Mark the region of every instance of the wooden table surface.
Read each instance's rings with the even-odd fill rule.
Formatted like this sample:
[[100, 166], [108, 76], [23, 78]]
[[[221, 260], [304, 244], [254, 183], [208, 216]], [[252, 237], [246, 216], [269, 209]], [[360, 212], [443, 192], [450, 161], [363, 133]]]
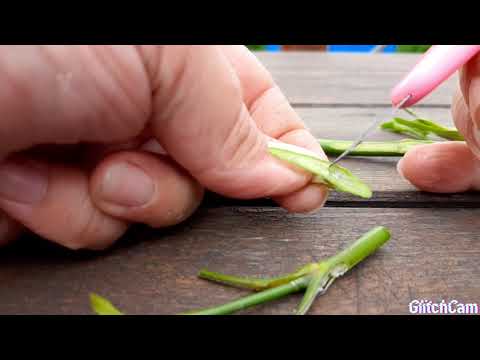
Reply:
[[[292, 271], [298, 266], [331, 255], [377, 224], [389, 227], [393, 235], [391, 241], [374, 255], [335, 283], [312, 307], [311, 314], [407, 314], [409, 302], [417, 298], [437, 301], [454, 299], [460, 302], [473, 303], [480, 301], [480, 197], [478, 193], [446, 195], [436, 195], [419, 192], [399, 177], [395, 169], [397, 158], [363, 159], [347, 159], [344, 164], [373, 187], [374, 195], [371, 200], [362, 200], [346, 195], [332, 194], [325, 208], [315, 215], [291, 215], [266, 200], [244, 202], [209, 196], [195, 215], [185, 223], [164, 231], [135, 226], [113, 249], [102, 253], [74, 252], [59, 248], [41, 239], [28, 237], [11, 247], [0, 251], [0, 314], [89, 314], [88, 293], [95, 292], [105, 296], [128, 314], [170, 314], [223, 303], [248, 293], [197, 279], [197, 271], [205, 266], [215, 271], [247, 276], [272, 276]], [[276, 80], [316, 136], [327, 138], [352, 139], [376, 117], [389, 118], [389, 90], [417, 60], [419, 56], [392, 54], [259, 53], [258, 56], [273, 74]], [[453, 78], [416, 107], [420, 115], [451, 125], [449, 106], [458, 79]], [[247, 310], [242, 314], [291, 314], [301, 298], [301, 294]], [[397, 136], [378, 132], [372, 138], [391, 139]]]

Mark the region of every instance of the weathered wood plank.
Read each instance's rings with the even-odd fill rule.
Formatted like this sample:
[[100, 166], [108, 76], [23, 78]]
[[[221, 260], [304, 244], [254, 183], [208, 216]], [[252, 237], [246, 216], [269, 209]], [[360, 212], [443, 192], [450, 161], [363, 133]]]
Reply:
[[[388, 121], [392, 119], [390, 108], [377, 108], [371, 107], [361, 108], [357, 107], [353, 108], [330, 108], [295, 108], [295, 110], [303, 120], [312, 133], [319, 138], [328, 138], [346, 140], [351, 140], [357, 137], [374, 121], [379, 119], [383, 121]], [[454, 126], [450, 109], [426, 108], [417, 108], [413, 109], [419, 117], [437, 122], [446, 126]], [[390, 133], [379, 129], [378, 131], [372, 132], [368, 139], [371, 140], [397, 140], [406, 137], [404, 136]], [[400, 112], [397, 116], [410, 120], [412, 118], [404, 112]]]
[[[391, 90], [413, 66], [419, 58], [419, 54], [350, 54], [314, 53], [265, 53], [261, 52], [256, 55], [270, 71], [291, 102], [295, 104], [366, 104], [389, 105], [389, 95]], [[420, 103], [424, 104], [445, 106], [450, 104], [454, 90], [457, 86], [457, 76], [453, 76], [448, 82], [444, 84]]]
[[[73, 253], [31, 240], [30, 244], [0, 251], [0, 314], [89, 314], [88, 293], [94, 291], [109, 298], [128, 314], [170, 314], [225, 302], [247, 293], [196, 279], [196, 272], [206, 266], [212, 270], [241, 275], [270, 276], [291, 271], [299, 265], [331, 255], [374, 226], [383, 225], [391, 229], [393, 236], [390, 242], [373, 256], [334, 284], [327, 293], [314, 304], [312, 314], [408, 314], [408, 303], [414, 299], [428, 299], [434, 301], [455, 299], [462, 302], [476, 302], [480, 296], [480, 235], [478, 225], [480, 210], [422, 209], [340, 209], [328, 208], [315, 215], [292, 215], [276, 208], [220, 208], [200, 210], [193, 218], [177, 228], [164, 231], [154, 231], [139, 229], [128, 237], [128, 243], [123, 243], [111, 251], [95, 256], [88, 253]], [[247, 311], [246, 314], [290, 314], [301, 297], [294, 297]]]

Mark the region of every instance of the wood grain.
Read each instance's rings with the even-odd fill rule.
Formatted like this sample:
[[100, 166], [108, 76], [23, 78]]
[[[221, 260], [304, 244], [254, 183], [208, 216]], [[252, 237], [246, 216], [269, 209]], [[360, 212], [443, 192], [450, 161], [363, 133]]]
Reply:
[[[419, 54], [337, 54], [316, 52], [312, 53], [284, 53], [280, 54], [261, 52], [256, 55], [264, 65], [273, 75], [275, 80], [286, 94], [291, 102], [295, 104], [319, 104], [328, 105], [339, 104], [354, 105], [375, 104], [379, 106], [391, 105], [389, 95], [391, 90], [413, 66], [419, 58]], [[453, 76], [450, 80], [422, 101], [422, 105], [446, 106], [451, 104], [453, 91], [457, 86], [457, 76]]]
[[[107, 297], [128, 314], [170, 314], [222, 303], [236, 298], [248, 292], [210, 283], [196, 278], [197, 271], [204, 267], [217, 271], [240, 275], [271, 276], [291, 271], [298, 266], [333, 254], [374, 226], [381, 225], [389, 227], [393, 235], [391, 241], [374, 255], [335, 283], [313, 306], [312, 314], [407, 314], [409, 302], [414, 299], [478, 301], [480, 294], [480, 235], [478, 225], [480, 210], [438, 209], [340, 209], [328, 208], [315, 215], [291, 215], [277, 208], [220, 208], [201, 210], [190, 220], [174, 229], [156, 232], [138, 228], [130, 235], [128, 241], [103, 254], [75, 253], [51, 247], [30, 238], [30, 244], [22, 244], [0, 253], [0, 314], [89, 314], [88, 293], [92, 291]], [[290, 298], [249, 310], [245, 314], [291, 314], [301, 298], [298, 294]]]

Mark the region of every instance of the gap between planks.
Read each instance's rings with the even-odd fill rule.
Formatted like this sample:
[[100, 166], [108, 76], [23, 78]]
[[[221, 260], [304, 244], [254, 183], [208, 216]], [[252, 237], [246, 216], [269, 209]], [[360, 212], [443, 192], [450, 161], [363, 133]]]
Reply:
[[[480, 193], [472, 192], [457, 194], [427, 194], [419, 191], [415, 192], [406, 191], [401, 192], [376, 191], [371, 199], [359, 199], [347, 194], [334, 193], [330, 194], [329, 198], [324, 207], [339, 208], [390, 208], [394, 209], [403, 208], [413, 208], [476, 209], [480, 208]], [[237, 207], [258, 207], [275, 208], [279, 206], [272, 199], [241, 200], [226, 198], [213, 193], [207, 193], [201, 207], [206, 208]]]

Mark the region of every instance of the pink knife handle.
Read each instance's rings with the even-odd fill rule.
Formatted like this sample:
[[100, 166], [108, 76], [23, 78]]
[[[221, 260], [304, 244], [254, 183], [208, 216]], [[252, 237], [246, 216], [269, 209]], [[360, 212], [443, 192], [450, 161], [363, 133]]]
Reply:
[[442, 83], [448, 79], [451, 75], [465, 64], [476, 54], [480, 51], [480, 45], [435, 45], [430, 48], [419, 61], [413, 69], [393, 90], [391, 94], [392, 105], [396, 106], [409, 95], [412, 96], [402, 107], [408, 107], [413, 105], [420, 101]]

